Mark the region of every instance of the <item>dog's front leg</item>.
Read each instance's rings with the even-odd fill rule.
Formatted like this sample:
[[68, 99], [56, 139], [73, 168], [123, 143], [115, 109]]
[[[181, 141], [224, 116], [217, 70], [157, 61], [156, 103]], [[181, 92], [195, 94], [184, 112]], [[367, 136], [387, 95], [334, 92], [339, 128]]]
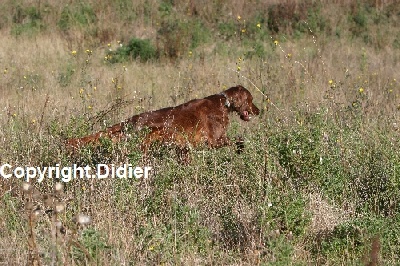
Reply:
[[235, 143], [236, 147], [236, 152], [237, 154], [241, 154], [243, 152], [244, 148], [244, 139], [240, 136], [237, 137], [233, 140], [235, 141], [230, 140], [227, 136], [222, 136], [216, 140], [214, 145], [211, 146], [214, 148], [218, 148], [226, 146], [233, 146]]
[[210, 143], [211, 148], [218, 148], [226, 146], [230, 146], [232, 145], [232, 141], [226, 136], [224, 136], [226, 135], [222, 136], [215, 140]]
[[237, 154], [241, 154], [244, 150], [244, 140], [242, 136], [239, 136], [235, 138], [236, 149], [237, 147], [236, 152]]

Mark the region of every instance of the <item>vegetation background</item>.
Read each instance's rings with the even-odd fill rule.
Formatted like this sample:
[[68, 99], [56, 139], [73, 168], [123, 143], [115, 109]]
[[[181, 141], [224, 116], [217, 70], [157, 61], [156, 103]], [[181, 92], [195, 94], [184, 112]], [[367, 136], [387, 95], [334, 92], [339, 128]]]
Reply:
[[114, 145], [105, 141], [100, 148], [87, 148], [72, 156], [63, 145], [65, 138], [81, 136], [104, 128], [140, 112], [178, 104], [219, 92], [240, 83], [251, 91], [263, 113], [248, 124], [234, 118], [228, 134], [245, 136], [246, 151], [237, 156], [232, 148], [192, 151], [192, 164], [183, 167], [177, 160], [174, 151], [155, 146], [151, 161], [147, 162], [154, 170], [149, 180], [110, 179], [98, 180], [76, 179], [62, 186], [53, 179], [27, 184], [16, 178], [0, 179], [0, 264], [67, 265], [139, 265], [143, 264], [224, 265], [397, 265], [400, 257], [400, 176], [399, 129], [400, 5], [399, 1], [345, 0], [328, 1], [222, 0], [115, 0], [58, 1], [52, 0], [3, 0], [0, 15], [1, 46], [0, 53], [0, 92], [2, 104], [0, 112], [0, 162], [18, 166], [69, 166], [73, 164], [120, 163], [141, 164], [140, 135], [128, 142]]

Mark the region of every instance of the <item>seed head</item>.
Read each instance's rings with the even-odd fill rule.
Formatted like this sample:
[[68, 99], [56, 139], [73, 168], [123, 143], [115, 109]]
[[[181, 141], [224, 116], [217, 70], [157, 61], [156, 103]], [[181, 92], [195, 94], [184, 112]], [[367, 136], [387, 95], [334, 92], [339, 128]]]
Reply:
[[55, 227], [59, 229], [60, 227], [61, 229], [62, 225], [61, 221], [57, 220], [57, 222], [56, 220], [54, 224], [55, 226]]
[[89, 225], [92, 221], [91, 217], [87, 215], [83, 214], [79, 214], [72, 220], [78, 224], [82, 226]]
[[25, 181], [22, 185], [22, 187], [23, 191], [27, 192], [31, 190], [32, 189], [32, 185], [26, 182]]
[[63, 189], [63, 184], [59, 182], [58, 181], [55, 185], [55, 191], [57, 192], [61, 192]]
[[65, 204], [62, 202], [57, 202], [55, 207], [55, 211], [58, 213], [63, 212], [65, 208]]

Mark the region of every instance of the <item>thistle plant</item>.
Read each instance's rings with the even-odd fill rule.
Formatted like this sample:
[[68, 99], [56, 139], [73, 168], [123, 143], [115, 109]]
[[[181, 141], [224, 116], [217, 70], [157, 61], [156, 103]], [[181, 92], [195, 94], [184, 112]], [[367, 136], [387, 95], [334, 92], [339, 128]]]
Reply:
[[52, 192], [42, 193], [38, 190], [30, 183], [24, 182], [22, 188], [25, 200], [25, 212], [27, 217], [28, 227], [28, 234], [27, 238], [28, 244], [28, 260], [31, 265], [40, 265], [44, 264], [41, 252], [41, 248], [36, 230], [43, 219], [47, 220], [47, 223], [50, 228], [47, 232], [50, 236], [50, 256], [51, 265], [55, 265], [61, 262], [64, 264], [71, 260], [71, 248], [74, 246], [83, 252], [86, 256], [87, 261], [91, 261], [92, 257], [83, 245], [79, 242], [79, 232], [92, 223], [90, 216], [80, 213], [72, 218], [72, 222], [68, 223], [65, 218], [66, 206], [67, 199], [65, 197], [63, 183], [55, 183]]

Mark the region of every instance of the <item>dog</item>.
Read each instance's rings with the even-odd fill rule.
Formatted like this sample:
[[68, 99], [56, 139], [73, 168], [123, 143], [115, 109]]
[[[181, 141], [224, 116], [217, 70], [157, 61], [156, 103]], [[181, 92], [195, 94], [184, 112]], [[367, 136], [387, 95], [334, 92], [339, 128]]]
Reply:
[[[110, 138], [113, 142], [119, 141], [128, 136], [128, 131], [138, 131], [146, 128], [148, 132], [144, 138], [143, 143], [141, 148], [145, 154], [153, 142], [159, 142], [166, 145], [174, 145], [182, 151], [203, 146], [211, 148], [218, 148], [234, 144], [227, 136], [227, 130], [229, 123], [229, 113], [237, 113], [242, 120], [249, 121], [253, 115], [259, 115], [260, 111], [253, 102], [253, 97], [249, 91], [241, 85], [237, 85], [226, 90], [218, 94], [211, 95], [202, 99], [195, 99], [174, 107], [169, 107], [154, 111], [145, 112], [134, 116], [120, 123], [114, 125], [104, 130], [94, 134], [80, 138], [75, 138], [67, 140], [67, 146], [76, 149], [86, 145], [99, 143], [99, 138]], [[238, 153], [243, 149], [243, 140], [241, 139], [236, 142]]]

